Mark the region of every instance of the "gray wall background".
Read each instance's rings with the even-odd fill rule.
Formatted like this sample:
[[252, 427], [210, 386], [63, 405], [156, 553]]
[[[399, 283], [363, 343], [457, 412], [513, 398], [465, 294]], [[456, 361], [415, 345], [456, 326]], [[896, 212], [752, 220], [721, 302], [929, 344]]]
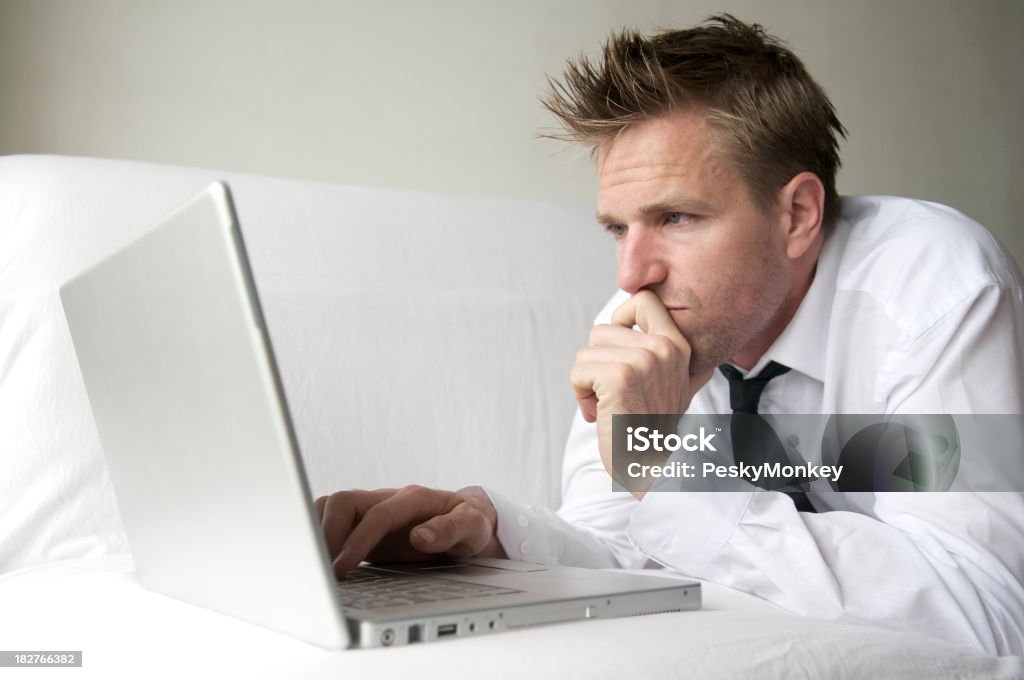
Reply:
[[957, 207], [990, 227], [1024, 262], [1024, 241], [1014, 203], [1019, 193], [1024, 103], [1024, 4], [1018, 0], [758, 1], [558, 0], [390, 2], [137, 0], [0, 0], [0, 153], [52, 153], [123, 158], [346, 183], [476, 194], [594, 202], [594, 175], [587, 155], [535, 137], [536, 129], [553, 124], [536, 101], [548, 73], [558, 73], [565, 58], [581, 51], [594, 52], [610, 29], [627, 25], [644, 30], [690, 25], [719, 10], [762, 23], [792, 46], [831, 95], [848, 130], [840, 192], [898, 194], [939, 201]]

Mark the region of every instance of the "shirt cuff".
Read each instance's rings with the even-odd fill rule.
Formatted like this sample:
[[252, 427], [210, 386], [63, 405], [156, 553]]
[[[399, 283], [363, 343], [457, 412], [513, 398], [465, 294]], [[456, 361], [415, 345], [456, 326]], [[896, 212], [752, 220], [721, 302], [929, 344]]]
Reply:
[[550, 532], [545, 530], [545, 522], [537, 509], [531, 506], [515, 502], [492, 490], [486, 490], [479, 486], [468, 486], [455, 492], [462, 495], [474, 497], [490, 502], [495, 507], [497, 518], [496, 536], [509, 559], [536, 563], [555, 564], [559, 563], [556, 551], [552, 549]]
[[725, 492], [702, 492], [678, 491], [647, 493], [632, 514], [627, 529], [627, 536], [635, 548], [657, 562], [693, 577], [698, 577], [731, 538], [746, 510], [755, 491]]

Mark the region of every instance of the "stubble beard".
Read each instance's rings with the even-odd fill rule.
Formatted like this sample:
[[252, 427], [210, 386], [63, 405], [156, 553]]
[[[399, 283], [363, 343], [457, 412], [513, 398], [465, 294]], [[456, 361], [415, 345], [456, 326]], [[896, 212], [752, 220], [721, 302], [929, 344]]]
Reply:
[[[695, 319], [696, 325], [686, 328], [680, 327], [680, 331], [690, 344], [691, 350], [690, 362], [688, 371], [690, 375], [701, 374], [728, 362], [770, 328], [784, 304], [788, 288], [785, 274], [782, 269], [762, 261], [760, 276], [756, 277], [755, 283], [746, 285], [735, 300], [737, 311], [727, 316], [709, 319]], [[724, 309], [723, 305], [713, 302], [709, 305], [701, 305], [699, 309]]]

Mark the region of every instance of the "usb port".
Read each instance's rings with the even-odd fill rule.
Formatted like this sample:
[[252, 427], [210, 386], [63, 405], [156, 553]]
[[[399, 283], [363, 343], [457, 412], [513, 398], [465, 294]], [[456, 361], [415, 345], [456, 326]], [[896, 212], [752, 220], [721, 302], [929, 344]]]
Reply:
[[454, 623], [447, 624], [439, 625], [437, 629], [437, 636], [440, 637], [457, 634], [458, 624]]

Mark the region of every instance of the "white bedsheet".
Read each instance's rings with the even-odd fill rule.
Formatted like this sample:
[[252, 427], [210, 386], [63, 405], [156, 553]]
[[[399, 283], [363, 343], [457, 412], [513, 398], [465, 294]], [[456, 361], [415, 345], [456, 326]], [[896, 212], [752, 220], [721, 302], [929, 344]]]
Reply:
[[705, 606], [701, 611], [568, 623], [398, 648], [329, 652], [282, 635], [141, 589], [126, 555], [57, 562], [0, 576], [0, 647], [9, 650], [82, 650], [83, 668], [20, 671], [28, 677], [120, 678], [125, 677], [180, 678], [350, 678], [395, 678], [421, 680], [473, 677], [533, 679], [544, 678], [684, 678], [898, 678], [1021, 678], [1024, 667], [1020, 658], [995, 658], [918, 634], [817, 622], [795, 617], [747, 595], [707, 583], [704, 587]]

